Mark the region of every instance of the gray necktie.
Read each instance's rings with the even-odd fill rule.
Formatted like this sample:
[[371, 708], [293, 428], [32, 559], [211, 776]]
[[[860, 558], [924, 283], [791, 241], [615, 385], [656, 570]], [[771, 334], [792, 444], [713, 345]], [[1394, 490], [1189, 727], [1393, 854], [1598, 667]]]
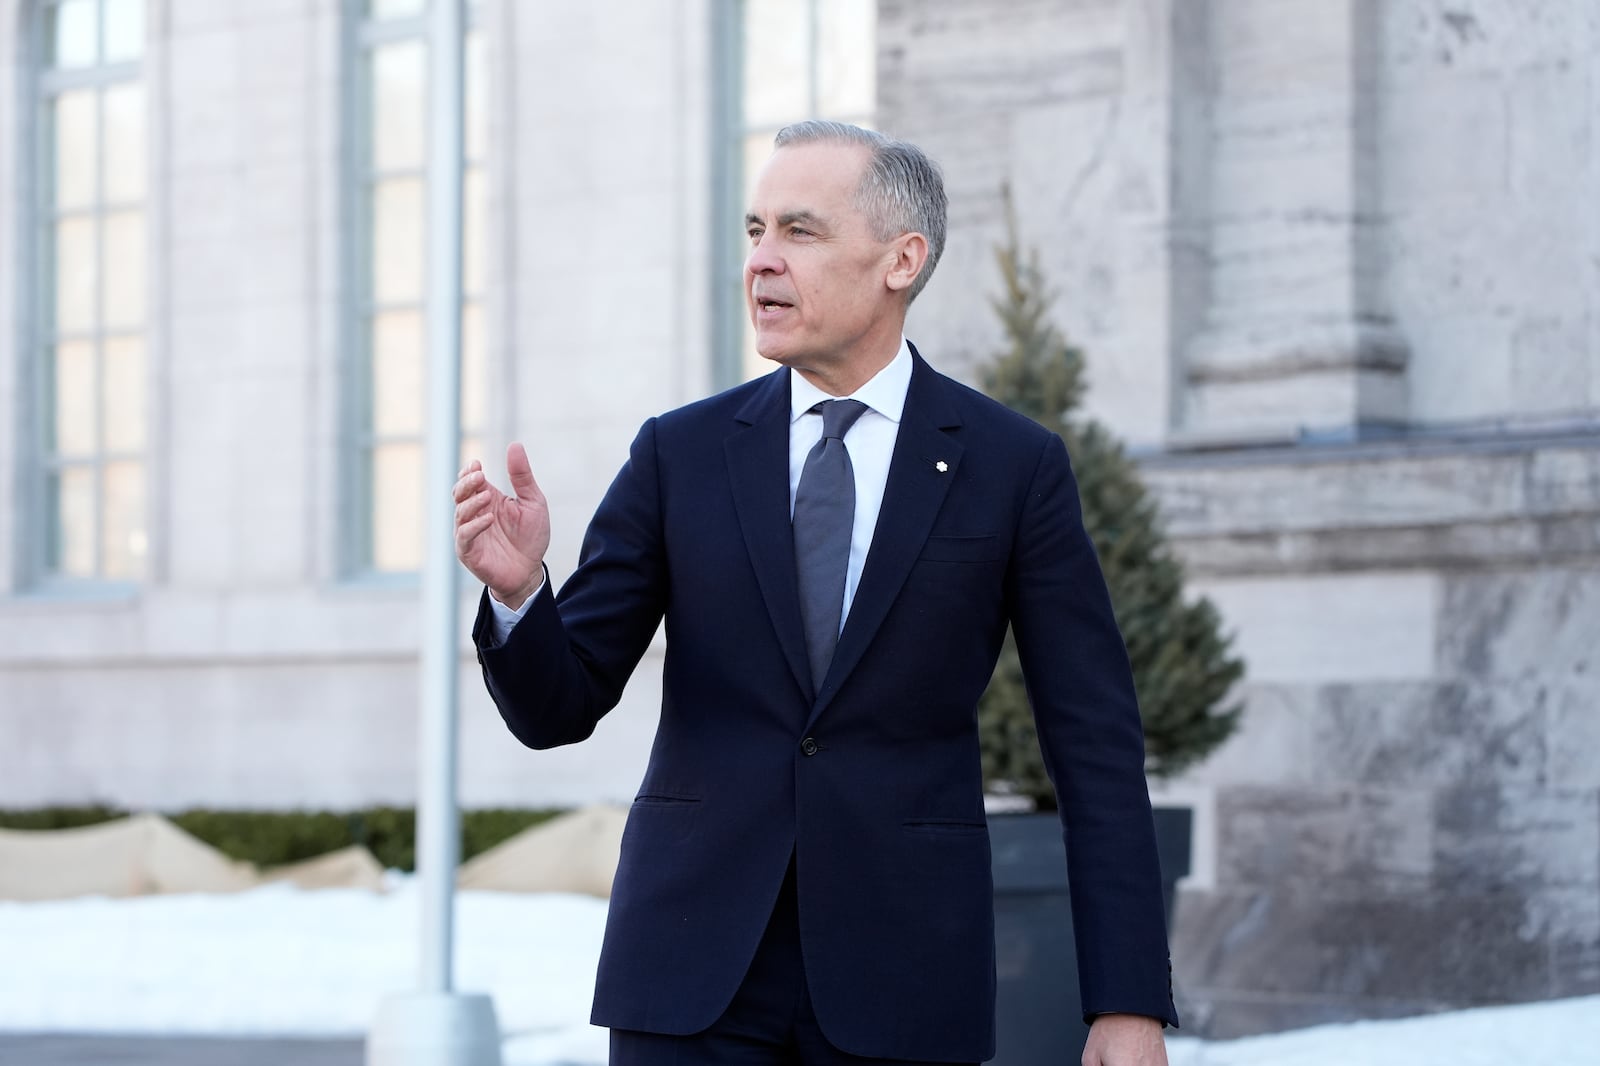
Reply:
[[802, 615], [814, 688], [821, 689], [839, 637], [855, 507], [855, 490], [852, 464], [842, 438], [868, 407], [857, 400], [833, 400], [821, 402], [811, 410], [820, 410], [823, 418], [823, 436], [807, 456], [796, 494], [792, 521]]

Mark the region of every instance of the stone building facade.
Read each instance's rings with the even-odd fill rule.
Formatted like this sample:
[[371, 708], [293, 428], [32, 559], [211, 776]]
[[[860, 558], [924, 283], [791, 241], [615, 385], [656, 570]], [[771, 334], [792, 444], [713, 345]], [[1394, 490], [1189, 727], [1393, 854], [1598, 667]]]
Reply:
[[1173, 958], [1191, 1024], [1219, 1036], [1326, 1020], [1600, 991], [1600, 197], [1600, 8], [1573, 0], [1104, 0], [880, 3], [880, 122], [944, 159], [953, 195], [952, 242], [914, 325], [947, 359], [979, 361], [999, 343], [986, 303], [1007, 182], [1022, 226], [1060, 292], [1057, 316], [1089, 354], [1090, 408], [1139, 449], [1196, 586], [1219, 605], [1248, 664], [1243, 729], [1214, 759], [1164, 791], [1198, 806], [1201, 866], [1180, 899]]
[[[750, 119], [752, 85], [811, 78], [799, 105], [872, 120], [920, 143], [945, 165], [952, 206], [950, 246], [907, 331], [939, 366], [971, 378], [1000, 341], [988, 297], [1004, 186], [1058, 290], [1057, 318], [1086, 347], [1092, 388], [1087, 404], [1142, 455], [1198, 591], [1213, 597], [1246, 656], [1243, 729], [1213, 760], [1158, 793], [1197, 808], [1197, 866], [1178, 904], [1174, 964], [1191, 1028], [1226, 1035], [1336, 1018], [1600, 991], [1600, 9], [1584, 0], [881, 0], [868, 12], [873, 100], [843, 99], [829, 49], [860, 52], [831, 21], [873, 6], [815, 0], [620, 0], [606, 6], [481, 0], [474, 447], [526, 443], [557, 517], [553, 570], [569, 569], [583, 525], [640, 422], [740, 372], [737, 295], [729, 296], [742, 162], [765, 127]], [[109, 801], [127, 807], [343, 807], [410, 800], [415, 778], [417, 584], [359, 547], [372, 530], [404, 526], [385, 507], [401, 489], [351, 478], [387, 438], [351, 428], [373, 374], [353, 338], [393, 308], [364, 289], [404, 255], [365, 243], [367, 183], [409, 180], [376, 163], [352, 176], [360, 99], [373, 50], [398, 43], [421, 0], [141, 0], [137, 57], [60, 63], [57, 22], [98, 13], [102, 54], [135, 0], [0, 0], [0, 807]], [[134, 324], [60, 325], [64, 277], [46, 270], [40, 246], [66, 247], [72, 211], [44, 212], [41, 125], [69, 92], [143, 85], [142, 195], [117, 200], [105, 167], [83, 214], [111, 234], [113, 218], [140, 213], [142, 282]], [[116, 340], [134, 337], [145, 354], [136, 381], [103, 386], [109, 411], [137, 389], [142, 430], [132, 453], [99, 448], [97, 470], [137, 457], [141, 515], [133, 580], [60, 580], [73, 555], [50, 544], [60, 498], [35, 491], [77, 461], [61, 449], [41, 451], [41, 373], [87, 343], [108, 368]], [[463, 798], [470, 806], [627, 800], [637, 782], [654, 723], [658, 647], [593, 741], [533, 758], [509, 741], [470, 669], [463, 670]], [[786, 67], [764, 35], [792, 28], [812, 43]]]

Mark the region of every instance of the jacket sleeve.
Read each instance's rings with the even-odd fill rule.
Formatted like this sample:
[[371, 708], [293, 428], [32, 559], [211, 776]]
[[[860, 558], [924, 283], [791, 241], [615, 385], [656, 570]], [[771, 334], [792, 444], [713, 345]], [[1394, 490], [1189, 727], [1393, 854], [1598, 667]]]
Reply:
[[1007, 590], [1014, 634], [1046, 767], [1057, 792], [1065, 839], [1084, 1015], [1116, 1012], [1142, 1014], [1178, 1025], [1172, 998], [1164, 909], [1152, 814], [1144, 772], [1144, 741], [1130, 665], [1095, 551], [1083, 523], [1077, 488], [1063, 441], [1051, 433], [1040, 455], [1023, 508]]
[[557, 595], [548, 580], [503, 644], [496, 644], [486, 590], [482, 597], [472, 634], [488, 690], [511, 732], [527, 746], [541, 749], [582, 741], [592, 734], [600, 718], [617, 704], [626, 682], [647, 649], [665, 611], [668, 594], [655, 449], [655, 420], [644, 424], [631, 447], [629, 457], [605, 495], [585, 533], [578, 567]]

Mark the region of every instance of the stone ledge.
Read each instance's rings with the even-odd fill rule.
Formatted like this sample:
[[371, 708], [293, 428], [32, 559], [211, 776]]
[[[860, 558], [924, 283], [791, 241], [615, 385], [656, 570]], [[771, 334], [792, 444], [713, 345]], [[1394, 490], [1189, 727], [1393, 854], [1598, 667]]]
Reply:
[[1190, 383], [1231, 383], [1269, 381], [1314, 371], [1354, 371], [1368, 369], [1402, 374], [1410, 357], [1406, 341], [1390, 323], [1352, 320], [1304, 321], [1290, 320], [1255, 324], [1226, 331], [1214, 330], [1201, 333], [1190, 344], [1186, 361]]
[[1460, 570], [1576, 563], [1600, 557], [1600, 514], [1443, 524], [1187, 536], [1169, 527], [1177, 552], [1192, 573], [1203, 576], [1300, 575], [1311, 573], [1407, 569], [1420, 566]]
[[1426, 566], [1470, 567], [1518, 562], [1543, 563], [1600, 557], [1600, 432], [1560, 438], [1400, 441], [1332, 446], [1278, 447], [1146, 457], [1140, 465], [1144, 479], [1161, 506], [1169, 532], [1183, 558], [1200, 574], [1274, 573]]

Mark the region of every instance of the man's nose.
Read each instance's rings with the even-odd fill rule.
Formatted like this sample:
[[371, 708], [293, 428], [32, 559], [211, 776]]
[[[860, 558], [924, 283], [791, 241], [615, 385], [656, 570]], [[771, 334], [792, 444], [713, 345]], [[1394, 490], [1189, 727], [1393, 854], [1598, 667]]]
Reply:
[[775, 251], [769, 238], [763, 235], [751, 248], [745, 264], [746, 272], [751, 275], [770, 274], [782, 274], [785, 268], [783, 260]]

